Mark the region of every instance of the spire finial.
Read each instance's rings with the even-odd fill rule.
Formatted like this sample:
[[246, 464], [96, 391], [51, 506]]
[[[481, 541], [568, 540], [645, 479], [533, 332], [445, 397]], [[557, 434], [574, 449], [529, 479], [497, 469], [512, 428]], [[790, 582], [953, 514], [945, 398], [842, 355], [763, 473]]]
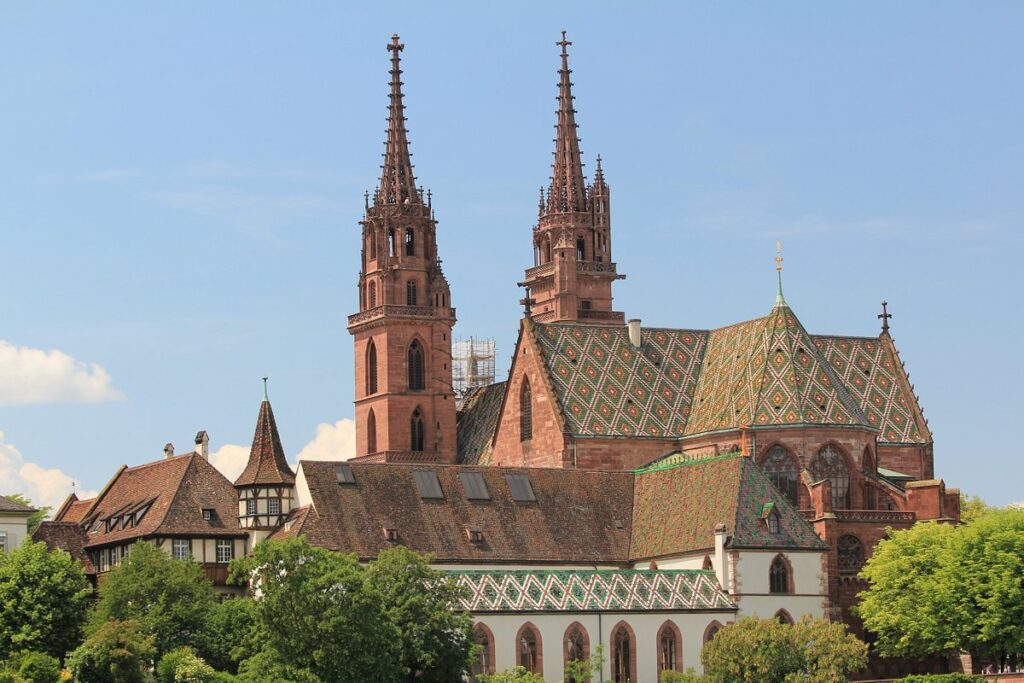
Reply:
[[268, 376], [263, 376], [262, 378], [264, 391], [264, 395], [263, 400], [265, 401], [269, 401], [268, 392]]
[[387, 47], [391, 54], [389, 114], [383, 166], [379, 190], [375, 195], [375, 203], [394, 204], [421, 203], [421, 198], [415, 185], [405, 123], [400, 61], [400, 54], [405, 48], [395, 33]]
[[782, 246], [781, 241], [776, 240], [776, 254], [775, 259], [778, 282], [777, 289], [776, 303], [785, 303], [782, 287], [782, 273], [783, 267]]
[[888, 302], [886, 301], [881, 302], [882, 308], [882, 313], [877, 315], [878, 318], [882, 320], [882, 335], [889, 335], [889, 320], [893, 315], [888, 313], [887, 308]]
[[556, 43], [561, 49], [561, 67], [559, 71], [559, 84], [555, 147], [552, 180], [548, 198], [548, 212], [575, 212], [585, 210], [586, 194], [573, 101], [567, 47], [573, 43], [566, 39], [566, 32], [562, 30], [562, 40]]

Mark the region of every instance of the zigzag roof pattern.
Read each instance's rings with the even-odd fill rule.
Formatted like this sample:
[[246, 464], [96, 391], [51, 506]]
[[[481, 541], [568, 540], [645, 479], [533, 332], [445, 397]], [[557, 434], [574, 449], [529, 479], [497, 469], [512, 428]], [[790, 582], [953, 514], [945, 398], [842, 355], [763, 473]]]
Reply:
[[467, 589], [468, 595], [462, 602], [462, 608], [473, 613], [496, 612], [538, 612], [714, 610], [733, 611], [735, 607], [719, 586], [713, 572], [689, 570], [659, 571], [631, 570], [536, 571], [530, 570], [449, 571], [448, 576]]

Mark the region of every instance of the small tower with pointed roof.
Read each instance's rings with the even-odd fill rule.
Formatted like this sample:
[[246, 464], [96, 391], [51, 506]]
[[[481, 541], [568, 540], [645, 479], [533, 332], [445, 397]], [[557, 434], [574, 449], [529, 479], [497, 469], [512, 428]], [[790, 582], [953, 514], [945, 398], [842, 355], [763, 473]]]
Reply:
[[387, 47], [391, 54], [390, 100], [384, 159], [379, 186], [368, 201], [362, 225], [362, 267], [359, 278], [359, 312], [348, 317], [348, 328], [355, 340], [357, 456], [378, 461], [409, 460], [455, 462], [456, 453], [456, 411], [452, 385], [451, 332], [456, 320], [448, 283], [442, 270], [436, 242], [436, 227], [430, 194], [416, 185], [407, 135], [399, 56], [404, 48], [395, 34]]
[[292, 508], [294, 499], [295, 475], [286, 459], [266, 387], [266, 377], [264, 381], [264, 397], [261, 403], [249, 457], [246, 467], [234, 483], [238, 496], [238, 514], [239, 526], [253, 530], [252, 543], [257, 543], [282, 524]]
[[534, 265], [527, 270], [522, 285], [527, 288], [535, 301], [530, 314], [537, 322], [576, 321], [600, 324], [624, 324], [624, 313], [612, 311], [612, 282], [626, 276], [618, 274], [611, 252], [610, 195], [599, 156], [593, 184], [586, 185], [577, 131], [567, 48], [571, 43], [562, 32], [562, 40], [555, 44], [561, 47], [554, 159], [551, 181], [546, 193], [542, 192], [537, 225], [533, 229]]

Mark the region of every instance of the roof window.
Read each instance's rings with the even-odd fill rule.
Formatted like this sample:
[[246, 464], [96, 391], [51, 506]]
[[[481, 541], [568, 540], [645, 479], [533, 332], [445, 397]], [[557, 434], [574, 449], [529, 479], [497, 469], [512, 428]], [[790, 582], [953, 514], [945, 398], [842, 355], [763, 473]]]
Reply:
[[397, 543], [399, 539], [397, 529], [386, 527], [382, 529], [385, 541], [389, 543]]
[[213, 520], [214, 510], [209, 508], [202, 508], [202, 514], [203, 520], [208, 522]]
[[481, 472], [460, 472], [459, 477], [462, 483], [468, 500], [490, 500], [490, 496]]
[[510, 490], [513, 500], [520, 502], [535, 502], [536, 498], [528, 476], [524, 474], [506, 474], [505, 478]]
[[413, 474], [420, 497], [424, 499], [443, 499], [444, 497], [436, 472], [429, 470], [414, 470]]
[[354, 474], [350, 465], [346, 464], [339, 464], [335, 466], [335, 475], [338, 483], [344, 485], [354, 485], [355, 481]]
[[466, 529], [468, 539], [471, 544], [478, 545], [482, 545], [484, 541], [484, 536], [482, 531], [475, 529]]

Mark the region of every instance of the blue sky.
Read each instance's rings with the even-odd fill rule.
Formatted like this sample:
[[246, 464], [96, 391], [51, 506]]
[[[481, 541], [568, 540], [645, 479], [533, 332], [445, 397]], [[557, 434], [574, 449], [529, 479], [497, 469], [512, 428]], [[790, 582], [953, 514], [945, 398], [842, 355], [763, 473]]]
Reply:
[[500, 369], [507, 369], [521, 309], [516, 284], [530, 260], [537, 191], [549, 174], [559, 30], [568, 29], [584, 161], [600, 153], [613, 191], [613, 253], [627, 280], [616, 285], [616, 308], [651, 325], [709, 328], [763, 315], [774, 303], [774, 242], [784, 242], [786, 298], [812, 334], [877, 334], [880, 300], [891, 302], [893, 333], [936, 436], [936, 471], [947, 483], [1001, 505], [1024, 498], [1014, 424], [1023, 412], [1019, 262], [1023, 213], [1024, 5], [1017, 3], [500, 3], [388, 3], [388, 8], [320, 2], [8, 3], [0, 6], [0, 432], [0, 489], [22, 488], [44, 500], [60, 499], [73, 478], [83, 490], [98, 490], [120, 464], [153, 460], [169, 440], [185, 451], [199, 428], [209, 430], [214, 451], [237, 458], [251, 438], [265, 373], [288, 456], [345, 446], [352, 412], [352, 344], [344, 320], [355, 308], [362, 192], [376, 183], [385, 126], [389, 35], [402, 36], [410, 135], [419, 181], [434, 191], [440, 249], [460, 320], [455, 335], [496, 338]]

